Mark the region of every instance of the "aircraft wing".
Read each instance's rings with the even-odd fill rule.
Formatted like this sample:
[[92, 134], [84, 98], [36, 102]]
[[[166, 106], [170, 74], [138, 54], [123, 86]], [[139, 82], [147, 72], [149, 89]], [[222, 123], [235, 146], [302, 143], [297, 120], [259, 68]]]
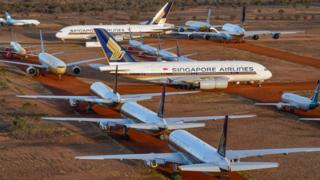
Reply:
[[[146, 100], [151, 99], [154, 97], [159, 96], [161, 96], [161, 93], [148, 93], [144, 94], [135, 94], [125, 95], [121, 95], [121, 102], [136, 101]], [[200, 91], [189, 91], [185, 92], [169, 92], [165, 94], [167, 95], [179, 95], [188, 94], [197, 93]]]
[[29, 66], [40, 68], [47, 68], [47, 66], [42, 65], [38, 64], [26, 63], [21, 62], [11, 61], [0, 60], [0, 62], [5, 63], [18, 65]]
[[21, 98], [32, 99], [49, 99], [66, 100], [70, 100], [81, 101], [95, 103], [106, 103], [104, 104], [112, 103], [112, 102], [105, 99], [102, 99], [95, 96], [40, 96], [34, 95], [36, 96], [30, 96], [18, 95], [17, 97]]
[[[168, 118], [164, 118], [169, 122], [191, 122], [200, 121], [217, 120], [221, 120], [225, 119], [225, 116], [202, 116], [200, 117], [180, 117]], [[234, 119], [249, 118], [256, 117], [256, 115], [230, 115], [229, 117], [230, 119]]]
[[271, 168], [275, 168], [279, 166], [279, 164], [278, 163], [268, 162], [237, 162], [235, 163], [231, 163], [227, 166], [221, 165], [220, 166], [216, 164], [212, 163], [207, 163], [195, 164], [179, 166], [179, 169], [183, 171], [203, 172], [221, 172], [221, 168], [222, 169], [229, 171], [242, 171], [253, 170]]
[[295, 34], [304, 33], [304, 31], [278, 31], [280, 32], [265, 30], [261, 30], [259, 31], [245, 31], [245, 35], [244, 36], [245, 38], [249, 37], [253, 37], [254, 35], [258, 35], [262, 36], [269, 35], [277, 34], [284, 35]]
[[271, 149], [253, 150], [228, 150], [226, 153], [226, 157], [229, 159], [237, 159], [249, 157], [262, 156], [266, 155], [285, 154], [293, 153], [306, 152], [320, 152], [320, 148], [290, 148], [286, 149]]
[[128, 119], [122, 118], [78, 118], [60, 117], [44, 117], [41, 119], [51, 121], [62, 121], [79, 122], [87, 122], [104, 123], [112, 123], [120, 125], [124, 125], [132, 123], [132, 121]]
[[320, 121], [320, 118], [299, 118], [300, 121]]
[[190, 162], [186, 160], [182, 154], [178, 153], [151, 153], [147, 154], [129, 154], [109, 155], [105, 155], [85, 156], [77, 156], [76, 159], [89, 160], [102, 160], [109, 159], [128, 160], [139, 160], [148, 161], [154, 161], [160, 164], [164, 164], [168, 162], [170, 163], [185, 164], [189, 163]]
[[107, 58], [103, 57], [98, 58], [90, 59], [89, 59], [77, 61], [70, 63], [67, 64], [67, 68], [68, 67], [76, 65], [84, 64], [93, 62], [101, 60], [105, 60]]

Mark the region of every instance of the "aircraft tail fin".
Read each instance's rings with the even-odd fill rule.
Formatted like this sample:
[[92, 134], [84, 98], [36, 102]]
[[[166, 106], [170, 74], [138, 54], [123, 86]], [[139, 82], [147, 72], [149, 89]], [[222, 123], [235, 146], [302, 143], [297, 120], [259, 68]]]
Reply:
[[225, 117], [225, 119], [222, 132], [221, 135], [219, 145], [217, 150], [218, 154], [220, 154], [222, 157], [226, 157], [226, 152], [227, 138], [228, 124], [228, 120], [229, 118], [227, 114]]
[[165, 99], [166, 93], [166, 83], [163, 83], [162, 90], [162, 92], [159, 106], [158, 113], [158, 117], [163, 118], [164, 116]]
[[118, 63], [127, 62], [136, 62], [135, 59], [133, 59], [131, 55], [127, 53], [123, 47], [115, 40], [111, 34], [104, 29], [98, 28], [100, 29], [94, 29], [95, 33], [96, 33], [97, 39], [101, 46], [104, 53], [107, 58], [107, 64], [114, 62]]
[[312, 103], [314, 103], [318, 104], [319, 91], [320, 81], [320, 80], [318, 80], [316, 84], [316, 86], [314, 90], [314, 94], [312, 98], [311, 97]]
[[40, 38], [41, 48], [41, 52], [44, 53], [45, 51], [44, 43], [43, 38], [42, 30], [40, 30]]
[[12, 19], [10, 14], [7, 12], [5, 12], [5, 16], [6, 20]]
[[243, 25], [245, 23], [246, 19], [246, 6], [244, 5], [243, 4], [242, 11], [241, 24]]
[[169, 0], [158, 12], [153, 18], [149, 20], [146, 24], [153, 25], [162, 25], [166, 23], [167, 17], [172, 7], [173, 3], [173, 1], [171, 0]]
[[207, 20], [206, 20], [208, 24], [211, 24], [211, 21], [212, 11], [210, 7], [208, 10], [208, 13]]

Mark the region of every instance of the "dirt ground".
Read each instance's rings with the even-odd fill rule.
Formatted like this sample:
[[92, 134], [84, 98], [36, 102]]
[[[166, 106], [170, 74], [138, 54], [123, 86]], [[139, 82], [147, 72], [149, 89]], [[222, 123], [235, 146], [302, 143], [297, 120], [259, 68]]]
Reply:
[[[66, 75], [60, 82], [54, 75], [47, 74], [36, 78], [27, 77], [20, 69], [13, 66], [0, 65], [0, 179], [149, 179], [166, 179], [171, 167], [161, 167], [156, 171], [146, 167], [142, 162], [134, 161], [85, 161], [75, 160], [74, 156], [85, 155], [131, 153], [166, 152], [170, 151], [166, 143], [148, 135], [130, 129], [130, 140], [124, 140], [119, 134], [120, 129], [108, 134], [101, 131], [95, 124], [87, 123], [51, 123], [38, 120], [43, 116], [84, 116], [94, 117], [98, 116], [119, 117], [118, 112], [100, 107], [93, 107], [97, 114], [88, 114], [70, 108], [67, 102], [55, 101], [36, 101], [17, 99], [14, 95], [21, 94], [38, 94], [83, 95], [89, 94], [89, 87], [91, 82], [100, 81], [112, 85], [112, 76], [97, 72], [84, 65], [82, 74], [78, 77]], [[221, 91], [204, 91], [194, 95], [167, 97], [165, 116], [197, 116], [235, 114], [257, 114], [256, 118], [231, 121], [228, 142], [228, 149], [292, 148], [305, 147], [320, 147], [319, 136], [319, 124], [314, 122], [298, 122], [298, 117], [310, 116], [315, 117], [320, 115], [319, 108], [309, 112], [296, 111], [294, 115], [287, 112], [279, 112], [273, 107], [254, 107], [255, 102], [277, 102], [283, 92], [293, 92], [310, 97], [316, 81], [320, 77], [319, 66], [319, 58], [320, 28], [318, 19], [306, 23], [302, 20], [271, 20], [255, 21], [253, 13], [258, 9], [254, 7], [249, 9], [249, 19], [246, 24], [249, 29], [262, 28], [268, 22], [268, 28], [284, 30], [302, 30], [307, 29], [307, 33], [303, 35], [296, 35], [275, 40], [265, 37], [258, 41], [249, 40], [242, 44], [223, 44], [210, 41], [198, 40], [191, 41], [179, 39], [182, 54], [199, 53], [191, 58], [199, 60], [236, 59], [255, 61], [262, 64], [272, 71], [273, 77], [259, 88], [255, 85], [238, 85], [231, 84], [228, 89]], [[320, 153], [295, 154], [270, 156], [242, 159], [242, 161], [275, 162], [281, 163], [279, 168], [230, 174], [230, 179], [319, 179]], [[45, 15], [39, 19], [46, 20], [41, 26], [44, 30], [46, 42], [46, 48], [48, 52], [65, 52], [58, 56], [67, 62], [104, 56], [99, 48], [85, 48], [79, 43], [62, 43], [54, 39], [54, 32], [64, 25], [74, 23], [75, 15], [65, 16], [54, 20], [52, 16]], [[195, 135], [212, 145], [217, 146], [222, 125], [222, 121], [208, 122], [206, 128], [189, 130]], [[121, 78], [119, 90], [121, 94], [130, 93], [160, 92], [161, 87], [154, 85]], [[39, 129], [35, 136], [21, 138], [13, 135], [12, 124], [18, 117], [22, 117], [34, 123]], [[38, 30], [33, 28], [16, 28], [17, 39], [26, 45], [38, 43]], [[191, 12], [199, 18], [206, 15], [205, 11], [206, 7], [201, 7], [186, 11], [177, 10], [176, 14], [183, 18], [188, 17]], [[217, 175], [185, 172], [181, 172], [183, 179], [216, 179]], [[5, 45], [11, 38], [10, 32], [5, 29], [0, 32], [1, 46]], [[156, 112], [159, 98], [140, 103]], [[297, 8], [296, 13], [318, 13], [319, 7], [313, 7], [309, 9]], [[175, 46], [176, 40], [163, 39], [161, 43], [163, 48]], [[277, 11], [278, 7], [262, 9], [262, 13]], [[104, 17], [98, 17], [94, 19], [88, 19], [87, 22], [98, 22]], [[284, 10], [288, 15], [293, 15], [293, 11], [289, 8]], [[182, 19], [169, 19], [174, 22], [180, 22]], [[221, 14], [225, 10], [221, 8], [216, 13]], [[168, 91], [177, 91], [177, 89], [168, 88]], [[147, 39], [147, 43], [157, 42]], [[223, 20], [216, 20], [217, 25]], [[237, 9], [235, 13], [241, 12]], [[51, 23], [48, 19], [53, 19]]]

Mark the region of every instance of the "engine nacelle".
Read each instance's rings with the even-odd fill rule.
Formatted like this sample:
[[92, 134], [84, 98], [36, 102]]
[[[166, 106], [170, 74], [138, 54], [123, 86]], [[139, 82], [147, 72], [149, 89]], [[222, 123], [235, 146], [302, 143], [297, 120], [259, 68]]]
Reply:
[[228, 87], [228, 80], [223, 78], [216, 78], [212, 79], [202, 80], [200, 82], [200, 89], [206, 90], [215, 89], [224, 89]]
[[69, 105], [72, 107], [78, 107], [80, 103], [78, 100], [70, 99], [69, 100]]
[[272, 36], [273, 39], [279, 39], [280, 37], [280, 33], [273, 33]]
[[281, 104], [277, 104], [276, 107], [278, 110], [283, 110], [284, 108], [285, 107]]
[[34, 67], [30, 66], [26, 69], [26, 73], [32, 76], [36, 76], [38, 73], [37, 74], [37, 69]]
[[253, 35], [252, 38], [254, 40], [259, 40], [260, 36], [258, 35]]
[[72, 69], [73, 74], [78, 75], [81, 73], [81, 68], [78, 66], [73, 66]]
[[182, 27], [180, 27], [179, 29], [178, 27], [178, 32], [184, 32], [186, 30]]
[[160, 165], [158, 164], [165, 164], [165, 161], [160, 159], [155, 159], [157, 160], [151, 160], [145, 161], [145, 164], [150, 167], [152, 168], [156, 168]]
[[192, 40], [193, 38], [194, 40], [194, 35], [190, 34], [188, 35], [188, 39]]
[[210, 38], [210, 35], [203, 35], [203, 39], [208, 40], [210, 40], [211, 36]]

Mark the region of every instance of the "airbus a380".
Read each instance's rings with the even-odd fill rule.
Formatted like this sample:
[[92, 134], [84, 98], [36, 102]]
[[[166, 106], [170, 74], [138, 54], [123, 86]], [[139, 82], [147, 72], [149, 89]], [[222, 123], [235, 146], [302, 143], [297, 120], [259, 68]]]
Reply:
[[1, 18], [0, 19], [0, 23], [1, 25], [14, 26], [25, 26], [32, 25], [37, 26], [41, 23], [37, 20], [31, 19], [20, 19], [22, 20], [13, 19], [8, 12], [5, 12], [5, 19]]
[[56, 33], [56, 37], [62, 40], [72, 40], [70, 39], [83, 40], [93, 39], [96, 37], [94, 31], [95, 28], [101, 28], [113, 34], [118, 35], [115, 37], [121, 36], [122, 38], [124, 34], [135, 33], [149, 33], [154, 34], [163, 33], [170, 30], [174, 29], [174, 25], [170, 24], [166, 24], [166, 20], [169, 13], [171, 9], [173, 3], [174, 2], [170, 1], [164, 5], [162, 9], [151, 19], [141, 24], [132, 24], [118, 25], [114, 24], [110, 25], [81, 25], [69, 26], [62, 29]]
[[151, 167], [155, 168], [159, 165], [170, 163], [180, 166], [177, 167], [182, 171], [209, 172], [239, 171], [257, 170], [261, 169], [274, 168], [278, 167], [279, 163], [269, 162], [240, 162], [240, 159], [244, 158], [268, 155], [285, 154], [303, 152], [319, 152], [320, 148], [299, 148], [277, 149], [240, 150], [227, 150], [227, 141], [228, 117], [226, 117], [218, 148], [213, 147], [205, 142], [184, 130], [176, 130], [171, 133], [168, 140], [169, 142], [169, 147], [175, 152], [169, 153], [161, 153], [139, 154], [130, 154], [108, 155], [82, 156], [75, 157], [76, 159], [89, 160], [102, 160], [107, 159], [130, 160], [141, 160]]
[[161, 83], [165, 80], [168, 80], [168, 83], [172, 85], [192, 87], [198, 87], [201, 89], [220, 89], [227, 88], [229, 82], [234, 82], [238, 83], [243, 82], [256, 82], [261, 83], [272, 77], [272, 73], [265, 67], [255, 62], [243, 61], [202, 61], [180, 62], [136, 62], [126, 51], [123, 47], [121, 47], [109, 33], [103, 29], [95, 29], [97, 37], [108, 60], [106, 66], [102, 65], [92, 64], [92, 67], [97, 68], [101, 71], [106, 71], [111, 73], [115, 72], [116, 64], [119, 68], [119, 75], [130, 78], [156, 83]]
[[42, 36], [42, 32], [40, 31], [41, 48], [41, 52], [37, 55], [39, 63], [40, 64], [26, 63], [22, 62], [8, 61], [0, 60], [0, 62], [4, 63], [20, 65], [25, 66], [27, 66], [26, 73], [30, 75], [35, 76], [39, 75], [39, 70], [42, 69], [49, 71], [59, 76], [59, 80], [66, 72], [68, 68], [72, 68], [72, 72], [77, 75], [81, 73], [81, 68], [77, 65], [93, 62], [100, 60], [102, 60], [105, 58], [97, 58], [78, 61], [70, 63], [66, 63], [62, 60], [58, 58], [51, 54], [45, 52], [45, 50]]
[[316, 108], [320, 105], [319, 104], [318, 98], [320, 81], [318, 80], [316, 84], [316, 86], [314, 90], [314, 95], [310, 98], [305, 97], [292, 93], [286, 93], [282, 94], [281, 98], [281, 102], [277, 103], [257, 103], [254, 105], [263, 106], [275, 106], [278, 108], [276, 109], [282, 110], [286, 109], [290, 111], [294, 111], [294, 109], [298, 109], [306, 111], [315, 109]]
[[[43, 118], [44, 120], [61, 121], [67, 121], [90, 122], [94, 122], [98, 123], [101, 129], [106, 130], [113, 126], [119, 125], [124, 127], [124, 135], [127, 136], [127, 132], [128, 128], [140, 130], [162, 138], [166, 136], [167, 131], [170, 131], [178, 129], [183, 129], [203, 127], [206, 125], [203, 123], [197, 123], [198, 121], [219, 120], [224, 118], [224, 116], [212, 116], [190, 117], [171, 117], [173, 118], [164, 117], [165, 97], [166, 97], [165, 88], [165, 84], [163, 84], [163, 88], [161, 96], [158, 114], [137, 103], [128, 101], [124, 103], [121, 107], [120, 112], [125, 118], [116, 119], [112, 118], [86, 118], [48, 117]], [[231, 118], [248, 118], [255, 117], [255, 115], [232, 115]], [[185, 94], [187, 93], [181, 92]]]

